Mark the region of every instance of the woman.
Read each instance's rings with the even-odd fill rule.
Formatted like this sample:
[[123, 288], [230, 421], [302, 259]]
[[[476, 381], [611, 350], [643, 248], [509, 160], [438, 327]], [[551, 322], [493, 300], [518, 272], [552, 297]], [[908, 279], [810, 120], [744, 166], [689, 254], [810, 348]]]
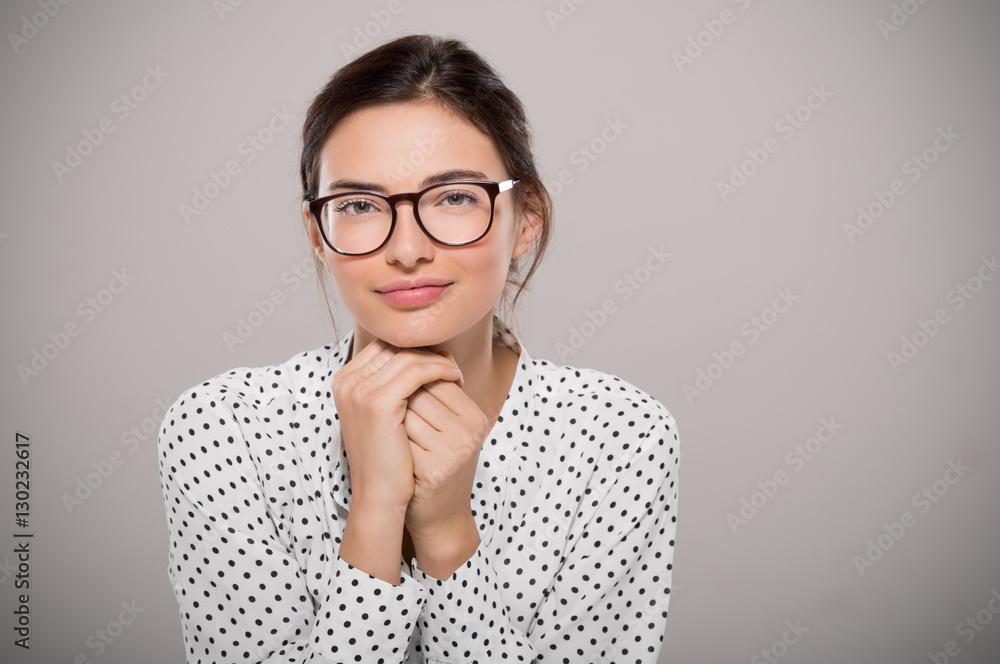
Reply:
[[[409, 35], [381, 46], [340, 69], [316, 97], [305, 119], [301, 165], [304, 219], [317, 259], [329, 270], [356, 326], [339, 343], [296, 355], [280, 365], [230, 370], [184, 392], [168, 411], [159, 436], [161, 475], [171, 540], [169, 574], [180, 604], [188, 662], [656, 662], [665, 630], [676, 523], [678, 441], [674, 420], [663, 404], [614, 375], [532, 359], [495, 312], [512, 284], [518, 297], [537, 266], [550, 234], [551, 202], [535, 167], [523, 107], [490, 67], [460, 41]], [[515, 277], [524, 256], [535, 254], [524, 280]]]

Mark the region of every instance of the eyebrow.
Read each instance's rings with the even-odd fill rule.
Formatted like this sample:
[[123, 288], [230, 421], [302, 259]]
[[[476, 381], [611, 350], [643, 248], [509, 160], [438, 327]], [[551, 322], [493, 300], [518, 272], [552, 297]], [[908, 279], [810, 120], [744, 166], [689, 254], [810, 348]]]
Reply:
[[[417, 189], [421, 190], [431, 185], [454, 180], [490, 180], [485, 174], [479, 171], [464, 169], [452, 169], [427, 176], [419, 184]], [[338, 179], [327, 187], [326, 192], [332, 192], [339, 189], [373, 191], [388, 195], [388, 189], [381, 184], [349, 179]]]

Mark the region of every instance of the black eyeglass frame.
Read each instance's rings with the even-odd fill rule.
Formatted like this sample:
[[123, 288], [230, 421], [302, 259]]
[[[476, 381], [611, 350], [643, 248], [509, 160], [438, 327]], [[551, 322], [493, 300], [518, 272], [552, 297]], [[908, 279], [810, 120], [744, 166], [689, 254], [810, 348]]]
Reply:
[[[316, 222], [325, 244], [338, 254], [349, 256], [362, 256], [377, 252], [387, 244], [394, 231], [397, 219], [396, 203], [400, 201], [408, 201], [412, 203], [414, 216], [420, 229], [433, 241], [446, 246], [464, 246], [478, 241], [487, 235], [492, 226], [495, 210], [495, 200], [499, 194], [512, 189], [515, 184], [519, 183], [520, 179], [510, 179], [501, 182], [474, 180], [458, 180], [435, 183], [418, 192], [400, 193], [388, 196], [377, 192], [362, 190], [342, 192], [310, 200], [307, 205], [312, 219]], [[432, 235], [421, 221], [419, 213], [419, 199], [429, 191], [446, 186], [463, 184], [474, 184], [483, 187], [490, 199], [491, 206], [489, 223], [481, 235], [472, 240], [454, 243], [442, 241]], [[389, 205], [392, 215], [389, 230], [383, 241], [374, 249], [364, 252], [346, 252], [335, 247], [327, 237], [320, 218], [323, 206], [331, 200], [352, 195], [361, 195], [374, 197], [383, 200]]]

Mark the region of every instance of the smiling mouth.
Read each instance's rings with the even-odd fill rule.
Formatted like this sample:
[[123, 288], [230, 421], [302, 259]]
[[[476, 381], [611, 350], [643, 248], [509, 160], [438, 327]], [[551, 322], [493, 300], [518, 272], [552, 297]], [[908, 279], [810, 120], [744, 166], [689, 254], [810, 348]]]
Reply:
[[407, 307], [420, 306], [432, 302], [445, 293], [453, 284], [447, 284], [443, 285], [430, 285], [413, 288], [405, 288], [388, 291], [378, 291], [381, 297], [391, 303], [397, 306]]

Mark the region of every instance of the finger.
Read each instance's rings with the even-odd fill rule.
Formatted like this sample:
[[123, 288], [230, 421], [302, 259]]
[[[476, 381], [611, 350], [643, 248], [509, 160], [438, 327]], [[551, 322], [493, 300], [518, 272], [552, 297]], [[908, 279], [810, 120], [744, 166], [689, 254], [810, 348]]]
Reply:
[[[443, 349], [440, 353], [444, 355], [457, 366], [457, 362], [451, 352]], [[465, 386], [464, 378], [461, 375], [457, 383], [459, 387], [464, 388]]]
[[376, 338], [357, 353], [353, 354], [350, 360], [337, 373], [343, 372], [344, 376], [355, 372], [366, 379], [374, 373], [398, 350], [383, 340]]
[[[484, 440], [488, 437], [501, 411], [495, 411], [492, 407], [488, 407], [489, 414], [484, 410], [456, 384], [445, 381], [439, 381], [425, 386], [424, 391], [435, 398], [452, 413], [448, 417], [446, 426], [453, 427], [460, 426], [454, 422], [454, 418], [461, 418], [464, 422], [473, 427], [484, 426]], [[505, 401], [499, 405], [502, 410]], [[425, 398], [424, 404], [428, 403]], [[431, 423], [437, 424], [436, 420]]]
[[377, 382], [378, 389], [385, 389], [403, 399], [410, 397], [422, 386], [437, 380], [456, 381], [460, 375], [460, 371], [455, 365], [439, 355], [425, 352], [418, 352], [411, 349], [402, 349], [387, 360], [373, 377]]
[[357, 361], [361, 364], [365, 363], [380, 352], [391, 345], [379, 338], [375, 338], [363, 348], [359, 350], [357, 346], [357, 339], [352, 340], [351, 358], [350, 363]]
[[[357, 373], [363, 377], [367, 377], [391, 356], [390, 346], [380, 339], [376, 339], [356, 353], [352, 353], [351, 359], [340, 368], [333, 376], [331, 383], [335, 390], [338, 384], [353, 374]], [[366, 373], [365, 369], [374, 358], [380, 358], [377, 364]]]
[[428, 470], [430, 467], [430, 452], [428, 452], [411, 440], [410, 443], [410, 454], [413, 458], [413, 478], [415, 482], [422, 482], [427, 476]]
[[[434, 351], [427, 350], [425, 351], [432, 355], [444, 358], [461, 370], [451, 352], [446, 350]], [[464, 388], [465, 384], [464, 379], [460, 373], [458, 380], [456, 381], [459, 386]], [[418, 350], [426, 350], [424, 349], [416, 349]]]
[[426, 462], [429, 461], [429, 452], [421, 447], [412, 440], [409, 443], [411, 451], [414, 478], [421, 478], [425, 477], [427, 466]]
[[[413, 411], [438, 431], [445, 431], [450, 427], [454, 428], [454, 419], [461, 414], [440, 399], [440, 390], [434, 389], [435, 394], [428, 389], [446, 381], [435, 381], [416, 391], [408, 400], [408, 408]], [[452, 383], [455, 388], [464, 395], [463, 391]]]
[[363, 364], [359, 370], [362, 376], [369, 378], [375, 374], [395, 355], [399, 352], [398, 348], [387, 343], [381, 340], [377, 340], [364, 349], [379, 344], [383, 347], [379, 350]]
[[408, 438], [426, 451], [433, 451], [439, 438], [440, 430], [436, 429], [429, 423], [411, 410], [407, 408], [404, 418], [404, 425], [406, 432]]
[[[480, 409], [473, 399], [466, 394], [459, 386], [452, 381], [439, 381], [424, 386], [425, 392], [454, 415], [462, 415], [472, 412], [472, 408]], [[428, 403], [429, 399], [423, 398], [421, 407]], [[428, 410], [428, 417], [433, 412]]]
[[457, 367], [458, 365], [453, 354], [449, 351], [445, 350], [433, 350], [429, 347], [417, 347], [407, 349], [419, 353], [424, 353], [432, 357], [438, 357], [443, 358], [453, 364]]

